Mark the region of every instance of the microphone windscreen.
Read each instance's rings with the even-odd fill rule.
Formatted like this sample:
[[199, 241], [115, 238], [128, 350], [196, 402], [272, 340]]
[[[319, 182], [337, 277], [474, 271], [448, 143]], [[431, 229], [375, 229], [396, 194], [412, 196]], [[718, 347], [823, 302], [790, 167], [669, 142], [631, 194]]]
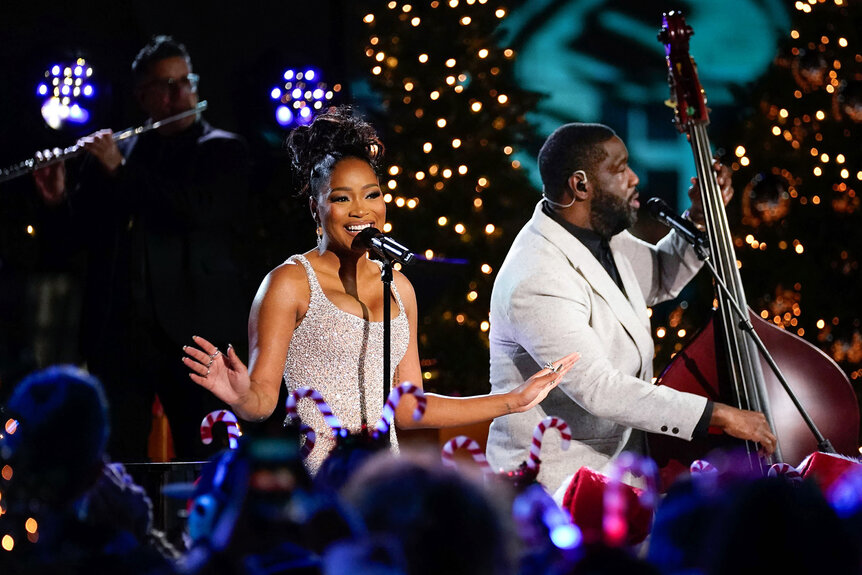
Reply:
[[670, 206], [662, 199], [657, 197], [653, 197], [647, 200], [646, 205], [648, 212], [654, 217], [660, 216], [669, 212]]
[[382, 233], [375, 227], [369, 227], [360, 231], [354, 239], [352, 243], [353, 247], [358, 247], [363, 246], [367, 248], [371, 248], [371, 240]]

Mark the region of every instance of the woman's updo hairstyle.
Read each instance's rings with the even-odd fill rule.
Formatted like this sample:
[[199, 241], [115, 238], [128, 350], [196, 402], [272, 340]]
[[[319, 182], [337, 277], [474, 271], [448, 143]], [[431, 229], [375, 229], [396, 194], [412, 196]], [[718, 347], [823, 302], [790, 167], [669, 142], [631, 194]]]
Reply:
[[377, 171], [384, 149], [373, 127], [362, 119], [353, 115], [351, 107], [342, 106], [317, 116], [310, 125], [297, 127], [288, 136], [286, 144], [291, 156], [291, 161], [299, 182], [299, 195], [313, 197], [317, 193], [320, 183], [329, 177], [333, 166], [340, 160], [346, 157], [355, 157], [367, 162]]

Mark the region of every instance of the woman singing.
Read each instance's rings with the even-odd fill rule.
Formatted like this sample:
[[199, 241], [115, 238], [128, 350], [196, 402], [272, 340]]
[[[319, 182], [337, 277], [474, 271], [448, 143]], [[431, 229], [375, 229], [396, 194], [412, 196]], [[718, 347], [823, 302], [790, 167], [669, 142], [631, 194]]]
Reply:
[[[343, 108], [318, 116], [311, 125], [295, 128], [287, 143], [317, 227], [317, 247], [301, 255], [292, 256], [265, 276], [254, 300], [249, 319], [250, 360], [247, 369], [231, 347], [223, 354], [204, 338], [194, 337], [198, 347], [187, 346], [184, 363], [191, 369], [190, 378], [229, 404], [238, 416], [247, 420], [263, 420], [274, 412], [282, 379], [290, 390], [307, 386], [319, 390], [346, 429], [357, 431], [365, 424], [373, 425], [380, 417], [384, 401], [382, 337], [384, 305], [380, 263], [366, 257], [366, 248], [354, 246], [354, 238], [366, 227], [384, 228], [386, 208], [376, 172], [384, 149], [372, 127]], [[521, 386], [508, 393], [458, 398], [427, 394], [427, 411], [419, 422], [411, 419], [416, 400], [407, 395], [397, 408], [395, 422], [401, 428], [460, 426], [530, 409], [542, 400], [579, 357], [574, 352], [539, 371]], [[396, 271], [391, 291], [391, 379], [395, 384], [410, 382], [421, 387], [422, 381], [417, 343], [417, 305], [413, 287], [404, 275]], [[318, 440], [306, 463], [315, 472], [335, 443], [325, 421], [311, 402], [301, 402], [298, 407], [301, 419], [315, 430]]]

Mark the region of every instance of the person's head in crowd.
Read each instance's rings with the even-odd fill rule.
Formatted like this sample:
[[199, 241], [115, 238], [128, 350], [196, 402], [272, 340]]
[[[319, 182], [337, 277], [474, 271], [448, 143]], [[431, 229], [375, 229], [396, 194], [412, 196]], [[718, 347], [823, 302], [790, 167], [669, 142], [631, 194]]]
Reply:
[[190, 495], [188, 530], [190, 550], [180, 561], [181, 571], [208, 574], [246, 573], [246, 565], [274, 562], [285, 567], [287, 573], [319, 573], [321, 553], [334, 542], [350, 537], [359, 530], [358, 523], [337, 499], [328, 494], [316, 492], [300, 457], [298, 437], [283, 430], [280, 435], [250, 434], [244, 437], [238, 450], [226, 450], [205, 465], [195, 485], [177, 485], [167, 490], [173, 496]]
[[96, 378], [73, 366], [55, 366], [32, 374], [19, 383], [6, 405], [6, 413], [18, 422], [13, 433], [6, 433], [0, 444], [0, 460], [12, 470], [8, 491], [9, 498], [24, 500], [37, 500], [48, 505], [57, 505], [72, 501], [95, 483], [104, 465], [105, 451], [109, 430], [106, 399], [100, 383]]
[[[193, 73], [191, 59], [184, 45], [174, 40], [171, 36], [156, 35], [139, 51], [132, 64], [132, 71], [135, 84], [135, 96], [141, 108], [155, 122], [194, 108], [198, 103], [198, 85], [199, 77]], [[192, 125], [196, 119], [193, 114], [186, 118], [166, 124], [158, 128], [159, 134], [170, 135], [180, 133]]]
[[583, 548], [583, 555], [574, 566], [566, 575], [667, 575], [645, 560], [640, 558], [627, 547], [609, 547], [602, 544], [593, 544]]
[[543, 185], [543, 197], [555, 209], [571, 209], [583, 212], [583, 226], [593, 230], [607, 239], [635, 224], [637, 218], [636, 187], [639, 181], [638, 177], [628, 165], [628, 152], [626, 146], [610, 127], [600, 124], [570, 123], [557, 128], [545, 141], [538, 155], [538, 164]]
[[480, 484], [453, 470], [442, 467], [437, 454], [403, 451], [399, 458], [384, 452], [372, 458], [354, 474], [342, 491], [343, 497], [361, 516], [370, 534], [384, 535], [399, 544], [405, 556], [409, 575], [447, 574], [494, 575], [510, 572], [512, 547], [509, 540], [510, 531], [505, 518]]
[[858, 548], [818, 487], [812, 481], [792, 482], [782, 478], [768, 478], [746, 483], [729, 492], [719, 516], [714, 519], [711, 544], [703, 550], [706, 557], [705, 572], [711, 575], [726, 575], [744, 573], [858, 573], [860, 566]]
[[855, 465], [841, 475], [829, 488], [827, 492], [827, 499], [834, 510], [850, 531], [862, 558], [862, 465]]
[[327, 492], [338, 493], [349, 480], [354, 473], [370, 458], [381, 451], [388, 450], [390, 446], [388, 433], [380, 438], [364, 431], [361, 432], [337, 437], [335, 447], [328, 455], [314, 477], [314, 483], [317, 489]]
[[[364, 248], [352, 247], [358, 226], [370, 225], [382, 230], [386, 218], [386, 206], [379, 185], [377, 171], [383, 152], [383, 146], [372, 126], [352, 113], [349, 108], [341, 107], [316, 117], [311, 124], [294, 129], [288, 137], [287, 144], [295, 171], [299, 179], [301, 193], [308, 198], [311, 213], [317, 227], [319, 251], [329, 250], [336, 253], [365, 252]], [[350, 202], [351, 208], [345, 200], [355, 196], [362, 202]], [[360, 214], [350, 211], [361, 210]]]
[[704, 549], [710, 542], [712, 523], [719, 514], [722, 505], [726, 503], [723, 498], [724, 490], [718, 487], [718, 472], [712, 477], [694, 477], [676, 481], [668, 490], [666, 496], [658, 506], [653, 524], [648, 550], [648, 559], [665, 573], [683, 573], [700, 569], [704, 563]]
[[407, 564], [401, 548], [394, 542], [385, 536], [373, 536], [361, 536], [340, 541], [328, 547], [323, 556], [323, 575], [407, 575]]
[[817, 486], [809, 480], [794, 482], [784, 478], [750, 478], [736, 477], [729, 481], [717, 477], [712, 485], [705, 485], [697, 479], [677, 482], [670, 490], [658, 509], [649, 547], [649, 560], [667, 574], [698, 572], [713, 575], [771, 572], [818, 573], [857, 573], [859, 566], [858, 545], [854, 545], [847, 529], [832, 510]]

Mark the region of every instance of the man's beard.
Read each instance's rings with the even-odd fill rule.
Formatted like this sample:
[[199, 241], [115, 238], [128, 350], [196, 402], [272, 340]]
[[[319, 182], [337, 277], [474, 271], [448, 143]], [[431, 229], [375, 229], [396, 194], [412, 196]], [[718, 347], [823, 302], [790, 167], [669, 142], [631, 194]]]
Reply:
[[591, 206], [591, 223], [593, 230], [603, 237], [608, 239], [634, 225], [637, 220], [637, 210], [629, 204], [626, 200], [597, 188]]

